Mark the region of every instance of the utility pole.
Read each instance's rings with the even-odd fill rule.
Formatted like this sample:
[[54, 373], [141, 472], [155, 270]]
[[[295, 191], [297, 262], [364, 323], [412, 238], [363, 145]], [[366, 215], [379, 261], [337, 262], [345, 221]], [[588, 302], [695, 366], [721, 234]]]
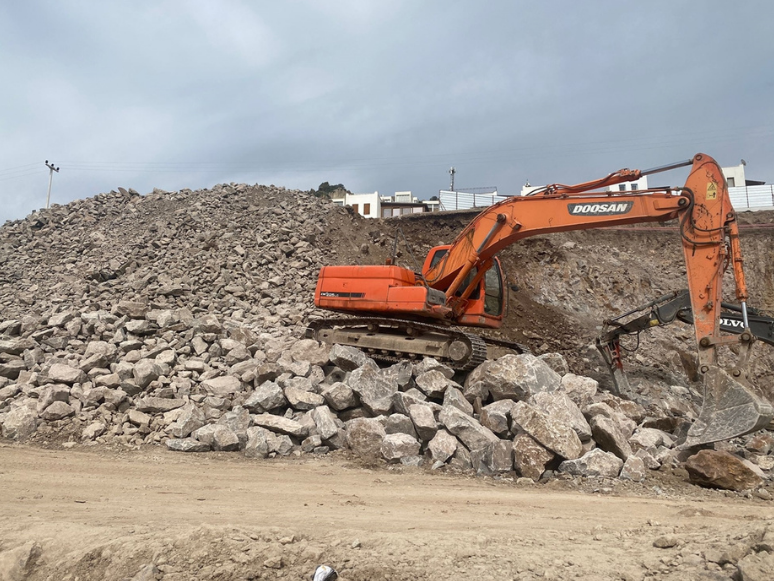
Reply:
[[50, 197], [52, 185], [53, 173], [56, 172], [58, 173], [60, 169], [59, 167], [54, 167], [53, 163], [49, 164], [48, 159], [45, 162], [46, 167], [48, 167], [50, 171], [50, 176], [49, 181], [47, 198], [46, 203], [46, 209], [48, 209], [50, 205]]
[[455, 191], [454, 188], [454, 178], [456, 171], [454, 167], [451, 167], [448, 173], [450, 174], [451, 178], [450, 191]]

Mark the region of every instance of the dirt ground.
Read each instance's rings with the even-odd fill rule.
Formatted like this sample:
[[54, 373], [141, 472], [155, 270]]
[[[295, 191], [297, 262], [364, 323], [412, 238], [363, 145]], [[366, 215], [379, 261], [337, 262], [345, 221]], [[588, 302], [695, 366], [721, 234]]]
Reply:
[[[723, 579], [726, 572], [713, 562], [735, 547], [749, 547], [774, 519], [772, 504], [720, 493], [664, 495], [652, 480], [635, 489], [620, 489], [612, 482], [571, 492], [560, 483], [528, 485], [403, 468], [365, 467], [342, 457], [257, 461], [230, 454], [181, 455], [154, 448], [126, 451], [95, 449], [48, 450], [18, 445], [2, 445], [0, 457], [0, 580], [67, 581], [138, 579], [151, 580], [309, 579], [317, 564], [326, 563], [338, 569], [341, 580], [488, 579]], [[29, 560], [26, 572], [19, 570], [19, 554]], [[671, 548], [653, 547], [659, 537]]]

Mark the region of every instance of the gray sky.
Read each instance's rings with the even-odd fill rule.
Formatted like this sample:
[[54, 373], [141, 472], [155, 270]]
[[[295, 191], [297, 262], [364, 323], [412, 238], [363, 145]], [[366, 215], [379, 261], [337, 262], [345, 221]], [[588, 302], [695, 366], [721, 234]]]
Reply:
[[[124, 186], [138, 190], [196, 188], [232, 181], [310, 189], [325, 181], [341, 183], [355, 192], [410, 190], [425, 199], [448, 187], [450, 165], [457, 168], [457, 187], [497, 186], [501, 193], [516, 193], [527, 178], [532, 184], [585, 181], [622, 167], [645, 168], [708, 152], [724, 166], [747, 160], [747, 178], [774, 182], [774, 4], [768, 0], [731, 3], [719, 1], [584, 2], [450, 1], [214, 1], [29, 1], [0, 3], [0, 220], [17, 219], [44, 205], [49, 172], [42, 163], [48, 158], [62, 168], [54, 177], [52, 203], [64, 203]], [[680, 184], [685, 176], [672, 174], [651, 185]]]

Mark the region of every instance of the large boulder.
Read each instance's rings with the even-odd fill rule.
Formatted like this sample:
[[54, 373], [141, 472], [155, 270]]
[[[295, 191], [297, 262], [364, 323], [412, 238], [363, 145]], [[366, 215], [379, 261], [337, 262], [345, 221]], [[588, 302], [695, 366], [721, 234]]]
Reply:
[[205, 419], [204, 414], [199, 407], [192, 403], [189, 403], [182, 407], [177, 419], [170, 427], [170, 432], [173, 437], [179, 439], [187, 438], [191, 433], [205, 425]]
[[598, 446], [604, 450], [613, 453], [624, 461], [634, 454], [626, 437], [616, 422], [612, 419], [601, 415], [597, 415], [592, 418], [590, 423], [593, 436]]
[[581, 376], [572, 373], [568, 373], [562, 376], [561, 385], [562, 389], [570, 398], [574, 403], [582, 409], [591, 404], [598, 389], [598, 382], [592, 378]]
[[31, 338], [15, 338], [17, 339], [0, 340], [0, 353], [5, 353], [11, 355], [21, 355], [25, 350], [32, 349], [38, 344]]
[[273, 436], [272, 432], [262, 427], [254, 426], [247, 429], [247, 440], [244, 451], [245, 456], [249, 458], [267, 458], [270, 452], [270, 446]]
[[737, 578], [741, 581], [770, 581], [774, 570], [774, 554], [764, 551], [748, 554], [738, 561], [736, 565], [738, 572]]
[[416, 438], [417, 437], [417, 433], [411, 418], [405, 415], [397, 413], [394, 413], [387, 417], [384, 424], [385, 430], [387, 434], [400, 433], [404, 433]]
[[413, 364], [413, 373], [416, 378], [423, 374], [430, 371], [438, 371], [443, 374], [446, 378], [451, 379], [454, 374], [454, 370], [451, 368], [439, 362], [434, 357], [425, 357], [420, 361]]
[[303, 439], [308, 435], [308, 428], [299, 422], [285, 417], [265, 413], [252, 416], [254, 425], [265, 428], [271, 431], [290, 436]]
[[538, 356], [538, 358], [545, 363], [561, 376], [566, 376], [569, 372], [569, 366], [564, 356], [559, 353], [546, 353]]
[[142, 412], [152, 414], [165, 413], [178, 408], [183, 407], [186, 403], [184, 399], [153, 397], [145, 397], [137, 401], [135, 405], [136, 409]]
[[393, 407], [395, 412], [409, 416], [409, 409], [411, 405], [426, 403], [426, 396], [416, 389], [412, 389], [405, 392], [398, 392], [393, 395]]
[[576, 432], [569, 426], [555, 422], [545, 413], [535, 407], [523, 402], [517, 402], [513, 407], [511, 413], [514, 424], [541, 444], [561, 457], [567, 459], [577, 459], [583, 454], [583, 446]]
[[47, 421], [55, 421], [64, 419], [75, 414], [75, 409], [63, 401], [55, 401], [44, 410], [40, 415], [41, 418]]
[[329, 354], [331, 350], [329, 344], [321, 343], [313, 339], [302, 339], [293, 344], [290, 349], [290, 354], [293, 360], [298, 361], [305, 361], [313, 365], [323, 366], [327, 364], [329, 359]]
[[354, 392], [349, 386], [342, 382], [335, 382], [325, 389], [321, 394], [329, 406], [334, 410], [341, 411], [355, 407], [359, 404]]
[[444, 393], [449, 386], [453, 384], [440, 370], [435, 369], [425, 372], [419, 375], [415, 378], [415, 382], [418, 388], [429, 398], [439, 399], [443, 397]]
[[685, 468], [688, 472], [690, 481], [695, 484], [706, 487], [740, 491], [758, 487], [762, 482], [760, 475], [748, 464], [738, 457], [727, 452], [711, 450], [703, 450], [688, 458], [685, 463]]
[[435, 435], [437, 431], [437, 426], [432, 408], [426, 404], [414, 404], [409, 407], [409, 416], [414, 425], [417, 434], [422, 441], [426, 442], [432, 439]]
[[18, 441], [24, 441], [34, 434], [37, 428], [37, 414], [33, 411], [25, 406], [21, 406], [13, 409], [6, 415], [2, 425], [2, 435], [6, 438]]
[[219, 451], [235, 451], [240, 449], [240, 442], [237, 434], [227, 426], [219, 424], [208, 424], [195, 431], [192, 436], [201, 442], [209, 446], [214, 450]]
[[322, 396], [314, 392], [291, 385], [285, 387], [284, 393], [287, 400], [294, 409], [304, 411], [308, 411], [324, 404], [325, 400]]
[[465, 392], [467, 397], [469, 392], [476, 393], [485, 388], [494, 400], [509, 399], [517, 401], [525, 399], [531, 395], [543, 391], [555, 391], [559, 388], [561, 381], [561, 376], [548, 366], [545, 362], [530, 354], [510, 354], [493, 361], [488, 361], [479, 366], [470, 373], [465, 383]]
[[399, 461], [405, 457], [415, 456], [419, 453], [420, 447], [420, 442], [408, 434], [399, 433], [387, 434], [382, 440], [380, 448], [381, 454], [386, 460], [394, 462]]
[[501, 440], [487, 444], [482, 448], [471, 451], [471, 464], [478, 474], [487, 475], [499, 474], [511, 471], [513, 467], [512, 442], [507, 440]]
[[462, 391], [456, 387], [453, 386], [449, 386], [444, 393], [443, 400], [443, 405], [446, 406], [450, 405], [457, 408], [468, 415], [473, 415], [474, 411], [472, 404], [466, 399]]
[[49, 368], [48, 375], [49, 378], [56, 383], [62, 383], [70, 385], [77, 383], [82, 383], [85, 379], [85, 374], [79, 369], [71, 367], [65, 364], [58, 363], [53, 365]]
[[345, 371], [353, 371], [365, 365], [369, 359], [362, 351], [353, 347], [340, 345], [336, 344], [330, 349], [328, 358], [332, 364]]
[[221, 397], [232, 395], [243, 390], [243, 384], [239, 378], [232, 376], [225, 375], [202, 381], [201, 385], [208, 394], [211, 395]]
[[506, 437], [510, 428], [509, 424], [511, 416], [511, 409], [515, 403], [511, 400], [500, 400], [483, 407], [480, 414], [480, 421], [482, 425], [488, 428], [493, 432], [500, 437]]
[[445, 430], [442, 429], [437, 431], [432, 440], [428, 443], [427, 448], [431, 458], [435, 462], [445, 462], [454, 455], [457, 449], [458, 441], [455, 437]]
[[623, 480], [629, 480], [637, 482], [643, 481], [646, 477], [646, 467], [642, 459], [636, 456], [630, 456], [624, 463], [619, 476]]
[[566, 460], [560, 464], [558, 470], [562, 472], [577, 476], [614, 478], [618, 476], [623, 465], [623, 461], [615, 455], [597, 448], [590, 451], [579, 458], [571, 460]]
[[452, 406], [444, 406], [439, 416], [440, 422], [445, 426], [448, 431], [462, 441], [469, 450], [476, 450], [484, 447], [488, 444], [499, 441], [499, 438], [490, 430], [481, 425], [477, 420]]
[[276, 382], [268, 380], [260, 384], [244, 403], [244, 407], [252, 411], [269, 411], [278, 408], [287, 406], [288, 404], [282, 389]]
[[553, 422], [571, 427], [576, 433], [582, 442], [591, 439], [592, 433], [591, 427], [583, 415], [580, 409], [566, 393], [558, 391], [556, 392], [543, 392], [535, 394], [531, 399], [531, 403], [536, 407], [546, 413]]
[[38, 412], [41, 412], [51, 405], [55, 401], [59, 401], [68, 403], [70, 398], [70, 388], [63, 384], [53, 384], [42, 389], [39, 395], [37, 407]]
[[24, 361], [19, 359], [12, 359], [6, 363], [0, 363], [0, 378], [7, 378], [12, 380], [16, 380], [22, 372], [26, 371], [27, 367]]
[[629, 444], [634, 451], [654, 449], [667, 443], [671, 445], [672, 441], [671, 437], [660, 429], [640, 427], [635, 432], [629, 440]]
[[210, 450], [210, 446], [193, 438], [189, 438], [177, 439], [174, 438], [166, 440], [165, 444], [169, 450], [183, 452], [205, 452]]
[[393, 395], [398, 392], [398, 386], [396, 380], [382, 376], [378, 367], [371, 359], [366, 364], [352, 372], [348, 379], [348, 385], [358, 396], [363, 406], [374, 415], [389, 414], [393, 406]]
[[538, 481], [545, 471], [548, 464], [555, 458], [555, 454], [540, 444], [529, 435], [525, 433], [516, 436], [513, 440], [513, 454], [514, 466], [518, 472], [523, 476]]
[[413, 367], [411, 363], [407, 361], [402, 361], [380, 371], [385, 378], [396, 381], [400, 389], [406, 388], [411, 382], [413, 371]]
[[133, 375], [136, 383], [141, 389], [145, 389], [151, 382], [155, 380], [163, 374], [163, 369], [161, 365], [154, 360], [148, 359], [142, 359], [136, 363], [133, 369]]
[[346, 441], [351, 450], [362, 457], [375, 459], [379, 457], [381, 450], [382, 441], [387, 435], [383, 425], [378, 418], [356, 418], [346, 423]]
[[338, 432], [338, 427], [335, 416], [327, 406], [322, 405], [312, 410], [311, 415], [319, 435], [323, 440], [327, 440], [335, 436]]

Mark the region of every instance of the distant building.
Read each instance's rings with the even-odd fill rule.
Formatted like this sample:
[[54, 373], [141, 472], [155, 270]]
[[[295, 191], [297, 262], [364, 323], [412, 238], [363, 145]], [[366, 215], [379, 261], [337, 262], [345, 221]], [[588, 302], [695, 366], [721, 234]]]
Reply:
[[440, 211], [441, 207], [440, 200], [436, 199], [434, 200], [423, 200], [422, 203], [427, 207], [429, 212], [436, 212]]
[[725, 167], [721, 168], [729, 188], [743, 186], [747, 185], [745, 178], [745, 163], [741, 163], [737, 166]]
[[409, 191], [401, 192], [396, 192], [394, 196], [380, 196], [378, 192], [354, 194], [344, 192], [340, 194], [334, 194], [332, 202], [340, 206], [350, 206], [357, 213], [366, 218], [386, 218], [409, 214], [438, 211], [439, 201], [421, 201]]
[[637, 180], [630, 182], [626, 182], [619, 184], [608, 186], [607, 191], [612, 192], [623, 192], [637, 190], [644, 190], [648, 189], [648, 181], [647, 176], [643, 176]]
[[745, 174], [746, 162], [743, 159], [738, 166], [723, 167], [721, 169], [726, 179], [728, 188], [766, 185], [765, 181], [752, 180], [746, 179], [746, 172]]
[[381, 198], [377, 190], [375, 193], [367, 193], [357, 194], [345, 193], [343, 197], [337, 196], [332, 198], [332, 203], [342, 206], [351, 206], [354, 211], [364, 217], [371, 218], [376, 218], [381, 216]]
[[729, 195], [732, 204], [736, 210], [751, 209], [751, 210], [768, 209], [774, 207], [774, 186], [766, 185], [766, 181], [752, 180], [746, 178], [746, 162], [742, 159], [739, 165], [721, 168], [727, 183]]

